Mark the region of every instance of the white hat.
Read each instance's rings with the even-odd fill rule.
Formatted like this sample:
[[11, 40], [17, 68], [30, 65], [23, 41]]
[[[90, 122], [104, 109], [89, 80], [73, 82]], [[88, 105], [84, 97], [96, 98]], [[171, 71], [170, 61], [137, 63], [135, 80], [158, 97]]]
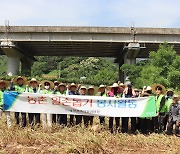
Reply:
[[116, 83], [115, 83], [111, 86], [109, 87], [114, 88], [118, 87], [120, 86]]

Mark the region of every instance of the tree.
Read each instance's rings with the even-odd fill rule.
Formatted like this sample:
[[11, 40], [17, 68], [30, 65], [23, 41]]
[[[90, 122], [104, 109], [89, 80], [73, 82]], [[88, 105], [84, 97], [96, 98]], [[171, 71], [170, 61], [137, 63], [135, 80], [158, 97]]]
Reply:
[[171, 46], [166, 43], [163, 44], [158, 47], [160, 48], [156, 51], [158, 52], [152, 51], [151, 51], [149, 55], [149, 59], [143, 62], [137, 63], [137, 64], [133, 66], [127, 64], [122, 66], [121, 69], [122, 70], [128, 75], [130, 80], [133, 82], [134, 86], [138, 88], [142, 88], [145, 84], [145, 86], [151, 85], [154, 83], [159, 83], [167, 87], [176, 89], [176, 90], [180, 91], [179, 80], [180, 82], [180, 68], [179, 70], [180, 62], [180, 56], [176, 54], [176, 52], [173, 48], [173, 46]]

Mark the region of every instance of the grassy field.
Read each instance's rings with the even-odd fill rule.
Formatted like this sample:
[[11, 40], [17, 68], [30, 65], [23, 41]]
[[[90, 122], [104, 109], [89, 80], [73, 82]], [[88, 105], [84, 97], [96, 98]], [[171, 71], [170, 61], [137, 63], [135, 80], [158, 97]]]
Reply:
[[140, 134], [136, 135], [120, 134], [112, 134], [106, 129], [101, 130], [101, 132], [95, 132], [88, 128], [75, 127], [69, 128], [62, 128], [58, 125], [54, 125], [51, 129], [43, 130], [41, 127], [37, 128], [33, 128], [29, 127], [25, 128], [19, 128], [13, 124], [11, 128], [7, 129], [5, 121], [5, 117], [3, 117], [0, 122], [0, 153], [10, 153], [14, 154], [19, 153], [27, 154], [54, 153], [75, 153], [79, 154], [83, 153], [100, 154], [107, 154], [116, 153], [114, 154], [123, 153], [152, 153], [176, 153], [180, 153], [180, 138], [173, 136], [162, 135], [154, 134], [147, 136]]

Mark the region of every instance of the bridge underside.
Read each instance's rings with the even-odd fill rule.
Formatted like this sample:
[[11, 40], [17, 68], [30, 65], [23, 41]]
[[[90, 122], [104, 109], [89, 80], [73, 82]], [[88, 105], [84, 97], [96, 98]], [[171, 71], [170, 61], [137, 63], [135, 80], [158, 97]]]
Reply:
[[[29, 41], [17, 41], [19, 42], [15, 42], [16, 46], [25, 51], [32, 56], [76, 56], [97, 57], [112, 57], [116, 58], [123, 55], [123, 53], [124, 47], [128, 45], [128, 43], [112, 42], [90, 42], [84, 41], [86, 42], [80, 41], [49, 41], [51, 42], [45, 41], [33, 41], [35, 42]], [[159, 47], [159, 43], [140, 43], [140, 46], [143, 47], [139, 52], [137, 55], [137, 58], [147, 58], [149, 54], [150, 51], [156, 51]], [[179, 55], [180, 53], [180, 44], [170, 44], [174, 46], [174, 48]], [[0, 54], [3, 55], [4, 53], [2, 49], [0, 47]]]

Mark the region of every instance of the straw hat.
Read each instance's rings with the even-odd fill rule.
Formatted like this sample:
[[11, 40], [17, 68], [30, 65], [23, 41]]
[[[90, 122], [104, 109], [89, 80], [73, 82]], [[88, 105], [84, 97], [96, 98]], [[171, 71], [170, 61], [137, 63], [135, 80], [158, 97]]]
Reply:
[[50, 89], [53, 89], [54, 85], [55, 84], [51, 81], [47, 80], [43, 80], [43, 82], [42, 80], [40, 84], [42, 85], [42, 89], [43, 88], [46, 86], [44, 85], [46, 82], [50, 84]]
[[90, 86], [88, 89], [88, 90], [93, 89], [94, 91], [94, 86]]
[[111, 86], [109, 87], [114, 88], [119, 87], [118, 83], [112, 83], [114, 84]]
[[147, 86], [146, 91], [151, 91], [152, 90], [151, 86]]
[[54, 84], [60, 84], [60, 82], [58, 81], [54, 81]]
[[27, 81], [27, 79], [26, 78], [22, 76], [18, 76], [18, 77], [14, 79], [14, 83], [17, 84], [18, 79], [23, 79], [24, 83], [28, 82]]
[[38, 81], [34, 78], [33, 78], [29, 81], [28, 82], [29, 86], [32, 82], [36, 82], [37, 84], [41, 83]]
[[11, 84], [10, 83], [9, 81], [1, 80], [0, 79], [0, 83], [4, 83], [6, 88], [7, 87]]
[[100, 85], [98, 89], [103, 88], [107, 87], [104, 85]]
[[71, 83], [71, 86], [70, 84], [69, 89], [72, 87], [76, 87], [77, 89], [77, 85], [75, 83]]
[[121, 83], [118, 85], [121, 87], [125, 87], [125, 84]]
[[84, 90], [88, 89], [84, 86], [81, 86], [80, 90], [81, 89], [86, 89]]
[[62, 86], [66, 87], [66, 84], [62, 83], [61, 82], [58, 86], [58, 87]]
[[154, 84], [150, 87], [152, 87], [152, 91], [155, 95], [156, 91], [156, 88], [159, 87], [163, 88], [162, 89], [162, 94], [165, 94], [166, 92], [166, 90], [164, 86], [160, 84]]
[[173, 97], [174, 98], [179, 98], [179, 95], [178, 94], [174, 94]]
[[167, 92], [175, 92], [171, 89], [167, 89]]

